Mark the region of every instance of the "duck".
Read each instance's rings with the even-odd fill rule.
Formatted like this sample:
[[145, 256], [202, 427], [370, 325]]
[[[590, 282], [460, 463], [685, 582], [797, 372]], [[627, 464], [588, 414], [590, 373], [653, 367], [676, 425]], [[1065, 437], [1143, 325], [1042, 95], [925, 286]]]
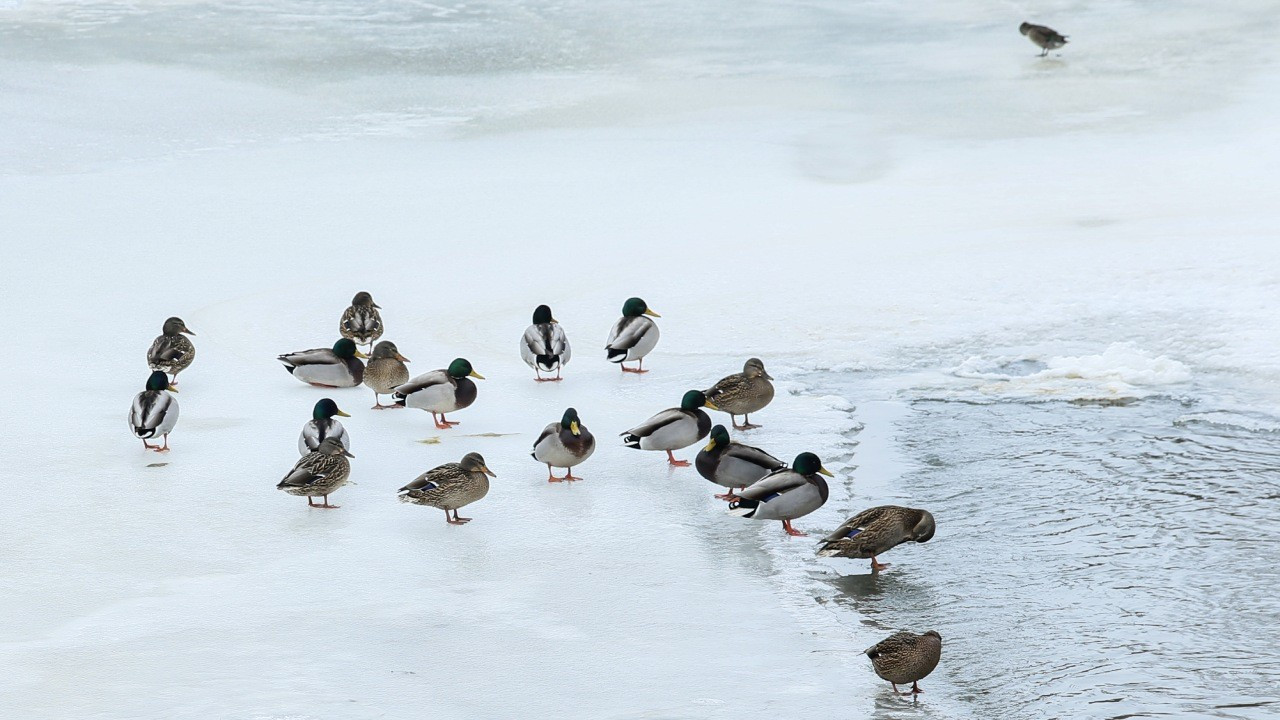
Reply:
[[161, 335], [155, 338], [147, 353], [147, 362], [151, 370], [165, 372], [173, 376], [172, 384], [176, 384], [178, 373], [190, 366], [195, 358], [195, 349], [191, 340], [183, 335], [195, 336], [194, 332], [189, 329], [181, 318], [171, 317], [164, 322]]
[[379, 311], [381, 307], [374, 302], [369, 292], [360, 291], [355, 295], [350, 306], [344, 311], [340, 320], [340, 333], [342, 337], [350, 339], [360, 344], [372, 346], [374, 342], [380, 338], [385, 330]]
[[[144, 390], [136, 395], [132, 403], [128, 419], [130, 428], [136, 437], [142, 440], [145, 449], [160, 452], [168, 452], [167, 437], [176, 425], [179, 414], [179, 406], [175, 398], [168, 392], [176, 393], [177, 389], [171, 382], [165, 372], [157, 370], [152, 372], [147, 379]], [[146, 441], [159, 436], [163, 437], [163, 445], [152, 445]]]
[[305, 455], [318, 449], [324, 440], [331, 437], [337, 439], [344, 449], [350, 450], [350, 440], [347, 432], [340, 421], [336, 420], [333, 416], [350, 417], [348, 413], [341, 411], [333, 400], [329, 398], [323, 398], [316, 403], [313, 409], [313, 419], [304, 425], [299, 438], [298, 444], [299, 454]]
[[[736, 373], [725, 377], [703, 393], [723, 412], [729, 413], [734, 429], [741, 430], [755, 429], [762, 426], [749, 423], [749, 413], [761, 410], [771, 402], [775, 393], [770, 376], [759, 358], [750, 358], [745, 362], [742, 373]], [[742, 426], [736, 423], [736, 415], [743, 415], [744, 419]]]
[[397, 405], [422, 409], [432, 413], [436, 429], [448, 429], [460, 423], [445, 419], [445, 414], [469, 407], [477, 398], [477, 387], [469, 378], [484, 379], [482, 375], [474, 371], [470, 362], [463, 358], [457, 358], [445, 369], [435, 370], [416, 377], [393, 389], [393, 399]]
[[746, 488], [770, 473], [785, 467], [785, 462], [758, 448], [732, 442], [725, 426], [717, 424], [711, 429], [709, 442], [695, 457], [695, 467], [701, 476], [718, 485], [729, 488], [729, 492], [715, 495], [717, 499], [732, 501], [739, 499], [733, 492], [733, 488]]
[[[662, 317], [649, 308], [642, 298], [632, 297], [625, 301], [622, 310], [622, 316], [611, 329], [606, 343], [607, 359], [611, 362], [618, 363], [623, 371], [640, 374], [649, 372], [643, 369], [643, 359], [657, 344], [660, 334], [658, 327], [649, 317]], [[635, 369], [626, 367], [624, 362], [639, 361]]]
[[[936, 667], [940, 660], [942, 641], [938, 631], [930, 630], [918, 635], [909, 631], [900, 631], [881, 641], [864, 652], [871, 659], [875, 673], [884, 680], [891, 682], [894, 692], [903, 695], [923, 693], [917, 682], [928, 676]], [[912, 683], [912, 690], [899, 693], [896, 685]]]
[[[341, 507], [328, 503], [328, 495], [347, 483], [350, 473], [350, 462], [346, 459], [355, 457], [345, 449], [337, 438], [332, 436], [324, 439], [316, 450], [299, 459], [292, 470], [277, 484], [277, 488], [295, 496], [306, 496], [310, 507], [333, 509]], [[322, 496], [323, 500], [322, 504], [315, 504], [312, 499], [317, 496]]]
[[[534, 443], [531, 455], [537, 461], [547, 465], [549, 474], [548, 482], [571, 482], [584, 479], [572, 475], [571, 468], [583, 462], [593, 454], [596, 444], [594, 437], [581, 421], [575, 408], [569, 407], [564, 413], [560, 421], [548, 424]], [[553, 467], [564, 467], [567, 472], [565, 477], [556, 477], [553, 472]]]
[[[525, 363], [535, 370], [537, 382], [552, 382], [561, 380], [561, 369], [571, 359], [571, 350], [565, 331], [552, 314], [550, 307], [546, 305], [539, 305], [534, 311], [531, 324], [524, 332], [520, 346], [521, 356]], [[555, 377], [542, 378], [541, 372], [556, 372]]]
[[711, 428], [711, 419], [701, 408], [717, 409], [701, 391], [689, 390], [683, 396], [680, 407], [663, 410], [639, 425], [620, 434], [626, 446], [634, 449], [666, 451], [670, 466], [686, 467], [691, 464], [687, 461], [677, 460], [671, 451], [690, 446], [708, 435]]
[[1023, 22], [1020, 26], [1020, 33], [1042, 49], [1039, 57], [1046, 57], [1049, 51], [1063, 47], [1068, 41], [1068, 37], [1060, 34], [1047, 26], [1033, 24], [1028, 22]]
[[390, 341], [381, 341], [373, 349], [364, 374], [363, 383], [375, 392], [375, 410], [404, 407], [396, 404], [384, 405], [380, 403], [380, 394], [391, 394], [395, 388], [405, 383], [409, 378], [409, 372], [405, 364], [410, 360], [400, 354], [395, 344]]
[[398, 490], [400, 502], [440, 508], [446, 512], [446, 523], [460, 525], [468, 522], [473, 518], [463, 518], [458, 515], [458, 509], [484, 498], [489, 490], [489, 477], [497, 477], [487, 466], [483, 457], [478, 453], [467, 453], [458, 463], [447, 463], [427, 471], [411, 482]]
[[729, 513], [737, 516], [761, 520], [781, 520], [785, 532], [791, 536], [804, 536], [808, 535], [791, 527], [791, 521], [809, 514], [821, 507], [828, 500], [829, 488], [822, 476], [835, 477], [822, 464], [818, 456], [810, 451], [798, 454], [790, 467], [776, 470], [738, 493], [738, 499], [730, 505]]
[[278, 358], [295, 378], [314, 386], [330, 388], [353, 387], [360, 385], [364, 376], [365, 368], [359, 359], [365, 359], [369, 357], [358, 350], [354, 341], [348, 338], [342, 338], [335, 342], [331, 349], [323, 348], [300, 351], [278, 356]]
[[879, 506], [862, 511], [846, 521], [835, 531], [823, 539], [817, 554], [821, 557], [870, 558], [872, 572], [886, 568], [891, 564], [878, 562], [876, 556], [884, 553], [904, 542], [925, 543], [935, 535], [935, 522], [932, 514], [925, 510], [898, 506]]

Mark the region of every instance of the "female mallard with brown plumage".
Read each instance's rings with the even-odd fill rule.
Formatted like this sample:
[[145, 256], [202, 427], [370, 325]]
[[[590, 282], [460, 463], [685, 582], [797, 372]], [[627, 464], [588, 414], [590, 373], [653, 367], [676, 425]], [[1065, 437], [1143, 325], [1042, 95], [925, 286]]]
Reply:
[[[348, 482], [350, 467], [347, 457], [355, 457], [345, 450], [339, 440], [334, 437], [328, 437], [320, 445], [318, 449], [301, 458], [290, 472], [282, 480], [276, 487], [292, 495], [308, 497], [308, 506], [321, 508], [334, 509], [339, 507], [328, 503], [327, 496]], [[323, 496], [323, 503], [318, 505], [312, 501], [315, 496]]]
[[820, 557], [870, 558], [872, 571], [877, 571], [889, 567], [888, 563], [879, 563], [875, 557], [907, 541], [923, 543], [931, 539], [936, 531], [934, 517], [926, 510], [896, 506], [879, 506], [862, 511], [842, 524], [838, 529], [824, 539], [818, 553]]
[[1042, 50], [1040, 57], [1048, 56], [1049, 51], [1063, 47], [1068, 41], [1068, 37], [1060, 34], [1047, 26], [1038, 25], [1027, 22], [1023, 22], [1020, 26], [1020, 33], [1025, 36]]
[[384, 332], [383, 322], [379, 312], [380, 306], [374, 303], [370, 293], [362, 291], [355, 295], [350, 306], [344, 312], [340, 320], [340, 335], [361, 344], [372, 345]]
[[171, 383], [176, 385], [178, 373], [192, 364], [195, 356], [194, 344], [185, 335], [195, 335], [195, 333], [187, 328], [183, 320], [177, 317], [169, 317], [163, 325], [161, 335], [155, 338], [147, 353], [147, 361], [151, 370], [165, 372], [173, 376]]
[[700, 475], [718, 485], [729, 488], [729, 492], [715, 495], [717, 499], [732, 501], [739, 499], [733, 492], [734, 488], [746, 488], [772, 472], [785, 467], [785, 463], [763, 450], [731, 441], [727, 429], [722, 425], [717, 425], [712, 428], [708, 445], [696, 455], [695, 466]]
[[[730, 375], [722, 379], [704, 393], [707, 397], [720, 410], [730, 414], [734, 429], [744, 430], [762, 427], [749, 422], [749, 413], [761, 410], [771, 402], [775, 393], [771, 377], [766, 371], [760, 358], [751, 358], [744, 365], [743, 372]], [[744, 415], [744, 421], [741, 426], [736, 423], [736, 415]]]
[[484, 498], [489, 489], [488, 477], [497, 477], [487, 466], [480, 453], [467, 453], [459, 463], [448, 463], [429, 470], [399, 490], [399, 500], [403, 502], [439, 508], [445, 511], [447, 524], [464, 524], [472, 519], [459, 517], [456, 510]]
[[[532, 457], [542, 463], [547, 464], [549, 473], [548, 482], [574, 481], [584, 479], [572, 475], [571, 468], [583, 462], [594, 453], [596, 441], [585, 425], [581, 424], [577, 411], [571, 407], [566, 410], [560, 422], [547, 425], [534, 443]], [[561, 478], [553, 475], [553, 466], [566, 468], [567, 474]]]
[[[906, 631], [895, 633], [864, 652], [872, 661], [874, 670], [879, 677], [891, 683], [896, 694], [913, 694], [923, 692], [918, 685], [918, 681], [929, 675], [939, 663], [942, 644], [940, 633], [931, 630], [919, 635]], [[898, 693], [897, 684], [912, 684], [911, 691]]]
[[389, 341], [381, 341], [374, 348], [364, 374], [363, 383], [375, 392], [375, 405], [371, 409], [383, 409], [404, 407], [396, 404], [381, 405], [380, 394], [391, 394], [395, 388], [405, 383], [409, 378], [409, 372], [405, 364], [410, 361], [398, 352], [396, 345]]

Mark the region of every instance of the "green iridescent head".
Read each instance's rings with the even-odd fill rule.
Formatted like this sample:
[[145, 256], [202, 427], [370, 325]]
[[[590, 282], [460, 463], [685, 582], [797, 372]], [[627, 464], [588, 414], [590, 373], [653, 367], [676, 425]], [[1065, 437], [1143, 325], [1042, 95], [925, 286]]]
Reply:
[[366, 358], [369, 356], [358, 350], [354, 341], [348, 338], [341, 338], [333, 345], [332, 350], [338, 357], [343, 359], [360, 358]]
[[711, 429], [709, 442], [704, 449], [707, 453], [717, 449], [722, 450], [728, 447], [731, 441], [727, 428], [721, 424], [717, 424]]
[[553, 317], [552, 312], [549, 306], [544, 304], [537, 307], [534, 312], [532, 318], [532, 324], [544, 324], [557, 322]]
[[681, 409], [686, 410], [695, 410], [699, 408], [706, 407], [713, 409], [717, 409], [714, 405], [707, 400], [705, 395], [701, 391], [695, 390], [690, 390], [684, 394], [681, 403]]
[[831, 477], [835, 476], [823, 467], [822, 462], [816, 454], [809, 452], [805, 452], [798, 455], [795, 459], [792, 465], [792, 469], [796, 472], [802, 475], [822, 474]]
[[350, 415], [340, 410], [334, 400], [325, 398], [318, 401], [313, 408], [313, 419], [319, 421], [327, 420], [335, 415], [346, 417], [350, 417]]
[[643, 299], [637, 297], [633, 297], [624, 302], [622, 313], [625, 317], [637, 317], [643, 315], [648, 315], [654, 317], [661, 317], [657, 313], [650, 310]]
[[457, 358], [451, 362], [447, 369], [448, 375], [453, 378], [458, 379], [466, 377], [471, 377], [479, 379], [484, 379], [484, 377], [473, 370], [472, 366], [469, 361], [463, 358]]
[[146, 382], [145, 389], [148, 391], [162, 391], [166, 390], [176, 392], [177, 390], [170, 382], [166, 373], [159, 371], [154, 371], [149, 376]]

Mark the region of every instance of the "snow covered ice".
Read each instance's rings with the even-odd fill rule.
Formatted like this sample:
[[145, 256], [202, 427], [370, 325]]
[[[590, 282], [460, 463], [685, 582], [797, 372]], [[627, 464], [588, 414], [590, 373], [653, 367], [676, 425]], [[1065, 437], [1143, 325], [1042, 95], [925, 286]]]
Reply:
[[[1276, 429], [1280, 424], [1274, 122], [1280, 79], [1269, 50], [1280, 8], [1263, 0], [1195, 4], [1052, 2], [1032, 8], [986, 3], [270, 2], [0, 2], [0, 272], [10, 333], [3, 447], [13, 471], [0, 519], [6, 592], [0, 595], [4, 713], [26, 718], [885, 718], [1096, 717], [1153, 711], [1176, 717], [1262, 718], [1279, 701], [1277, 669], [1256, 653], [1275, 646]], [[817, 537], [860, 509], [889, 502], [931, 509], [939, 528], [930, 544], [895, 549], [878, 579], [861, 563], [815, 559], [815, 538], [785, 538], [778, 523], [733, 519], [693, 468], [668, 470], [663, 453], [626, 450], [616, 434], [734, 371], [757, 355], [777, 379], [778, 395], [744, 439], [784, 459], [813, 450], [836, 475], [828, 504], [794, 524]], [[465, 356], [486, 379], [455, 430], [438, 432], [420, 410], [373, 411], [368, 388], [321, 391], [291, 379], [275, 355], [334, 343], [339, 316], [357, 290], [370, 290], [413, 375]], [[197, 362], [180, 376], [182, 415], [165, 455], [144, 452], [123, 421], [146, 376], [145, 349], [171, 314], [196, 331]], [[352, 480], [320, 511], [273, 487], [296, 460], [298, 431], [326, 394], [350, 414]], [[394, 491], [421, 472], [479, 451], [497, 476], [466, 527], [447, 527], [440, 511], [397, 503]], [[917, 702], [892, 696], [861, 651], [899, 628], [942, 633], [943, 657]], [[600, 443], [577, 483], [551, 484], [529, 453], [536, 434], [572, 405]], [[660, 314], [661, 340], [638, 378], [605, 361], [603, 344], [624, 300], [638, 294]], [[536, 383], [515, 347], [534, 307], [549, 304], [576, 351], [561, 383]], [[1053, 26], [1072, 40], [1045, 60], [1016, 30], [1024, 19]]]

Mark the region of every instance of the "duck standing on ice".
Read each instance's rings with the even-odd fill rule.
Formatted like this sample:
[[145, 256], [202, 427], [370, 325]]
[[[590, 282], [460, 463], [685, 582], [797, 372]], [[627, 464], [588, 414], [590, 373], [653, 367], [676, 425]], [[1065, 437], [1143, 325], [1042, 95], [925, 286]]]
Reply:
[[350, 306], [345, 310], [340, 320], [340, 333], [343, 337], [351, 339], [360, 344], [372, 346], [375, 341], [382, 336], [384, 329], [383, 323], [379, 311], [381, 307], [374, 302], [369, 292], [362, 291], [355, 295]]
[[147, 361], [151, 370], [165, 372], [173, 376], [171, 384], [176, 384], [178, 373], [192, 364], [195, 356], [194, 344], [185, 335], [196, 335], [185, 324], [183, 320], [177, 317], [169, 317], [163, 325], [161, 335], [155, 338], [147, 353]]
[[[649, 317], [661, 317], [650, 309], [642, 298], [632, 297], [625, 302], [622, 311], [622, 316], [611, 329], [606, 343], [607, 359], [620, 365], [623, 372], [644, 373], [643, 359], [657, 344], [660, 334], [658, 327]], [[624, 363], [631, 361], [639, 361], [635, 369], [627, 368]]]
[[1042, 49], [1039, 57], [1046, 57], [1049, 51], [1063, 47], [1068, 41], [1068, 37], [1060, 34], [1048, 27], [1027, 22], [1023, 22], [1020, 27], [1020, 33]]
[[708, 402], [702, 391], [690, 390], [684, 394], [680, 407], [663, 410], [639, 425], [621, 434], [627, 447], [644, 450], [667, 451], [669, 465], [683, 467], [691, 465], [688, 461], [677, 460], [672, 453], [673, 450], [687, 447], [707, 436], [711, 428], [711, 418], [701, 409], [705, 407], [716, 409], [714, 405]]
[[[568, 363], [571, 357], [571, 349], [565, 332], [553, 315], [548, 305], [540, 305], [534, 311], [531, 324], [525, 331], [521, 339], [520, 350], [522, 358], [536, 373], [536, 382], [561, 381], [561, 368]], [[555, 377], [543, 378], [541, 372], [555, 372]]]

